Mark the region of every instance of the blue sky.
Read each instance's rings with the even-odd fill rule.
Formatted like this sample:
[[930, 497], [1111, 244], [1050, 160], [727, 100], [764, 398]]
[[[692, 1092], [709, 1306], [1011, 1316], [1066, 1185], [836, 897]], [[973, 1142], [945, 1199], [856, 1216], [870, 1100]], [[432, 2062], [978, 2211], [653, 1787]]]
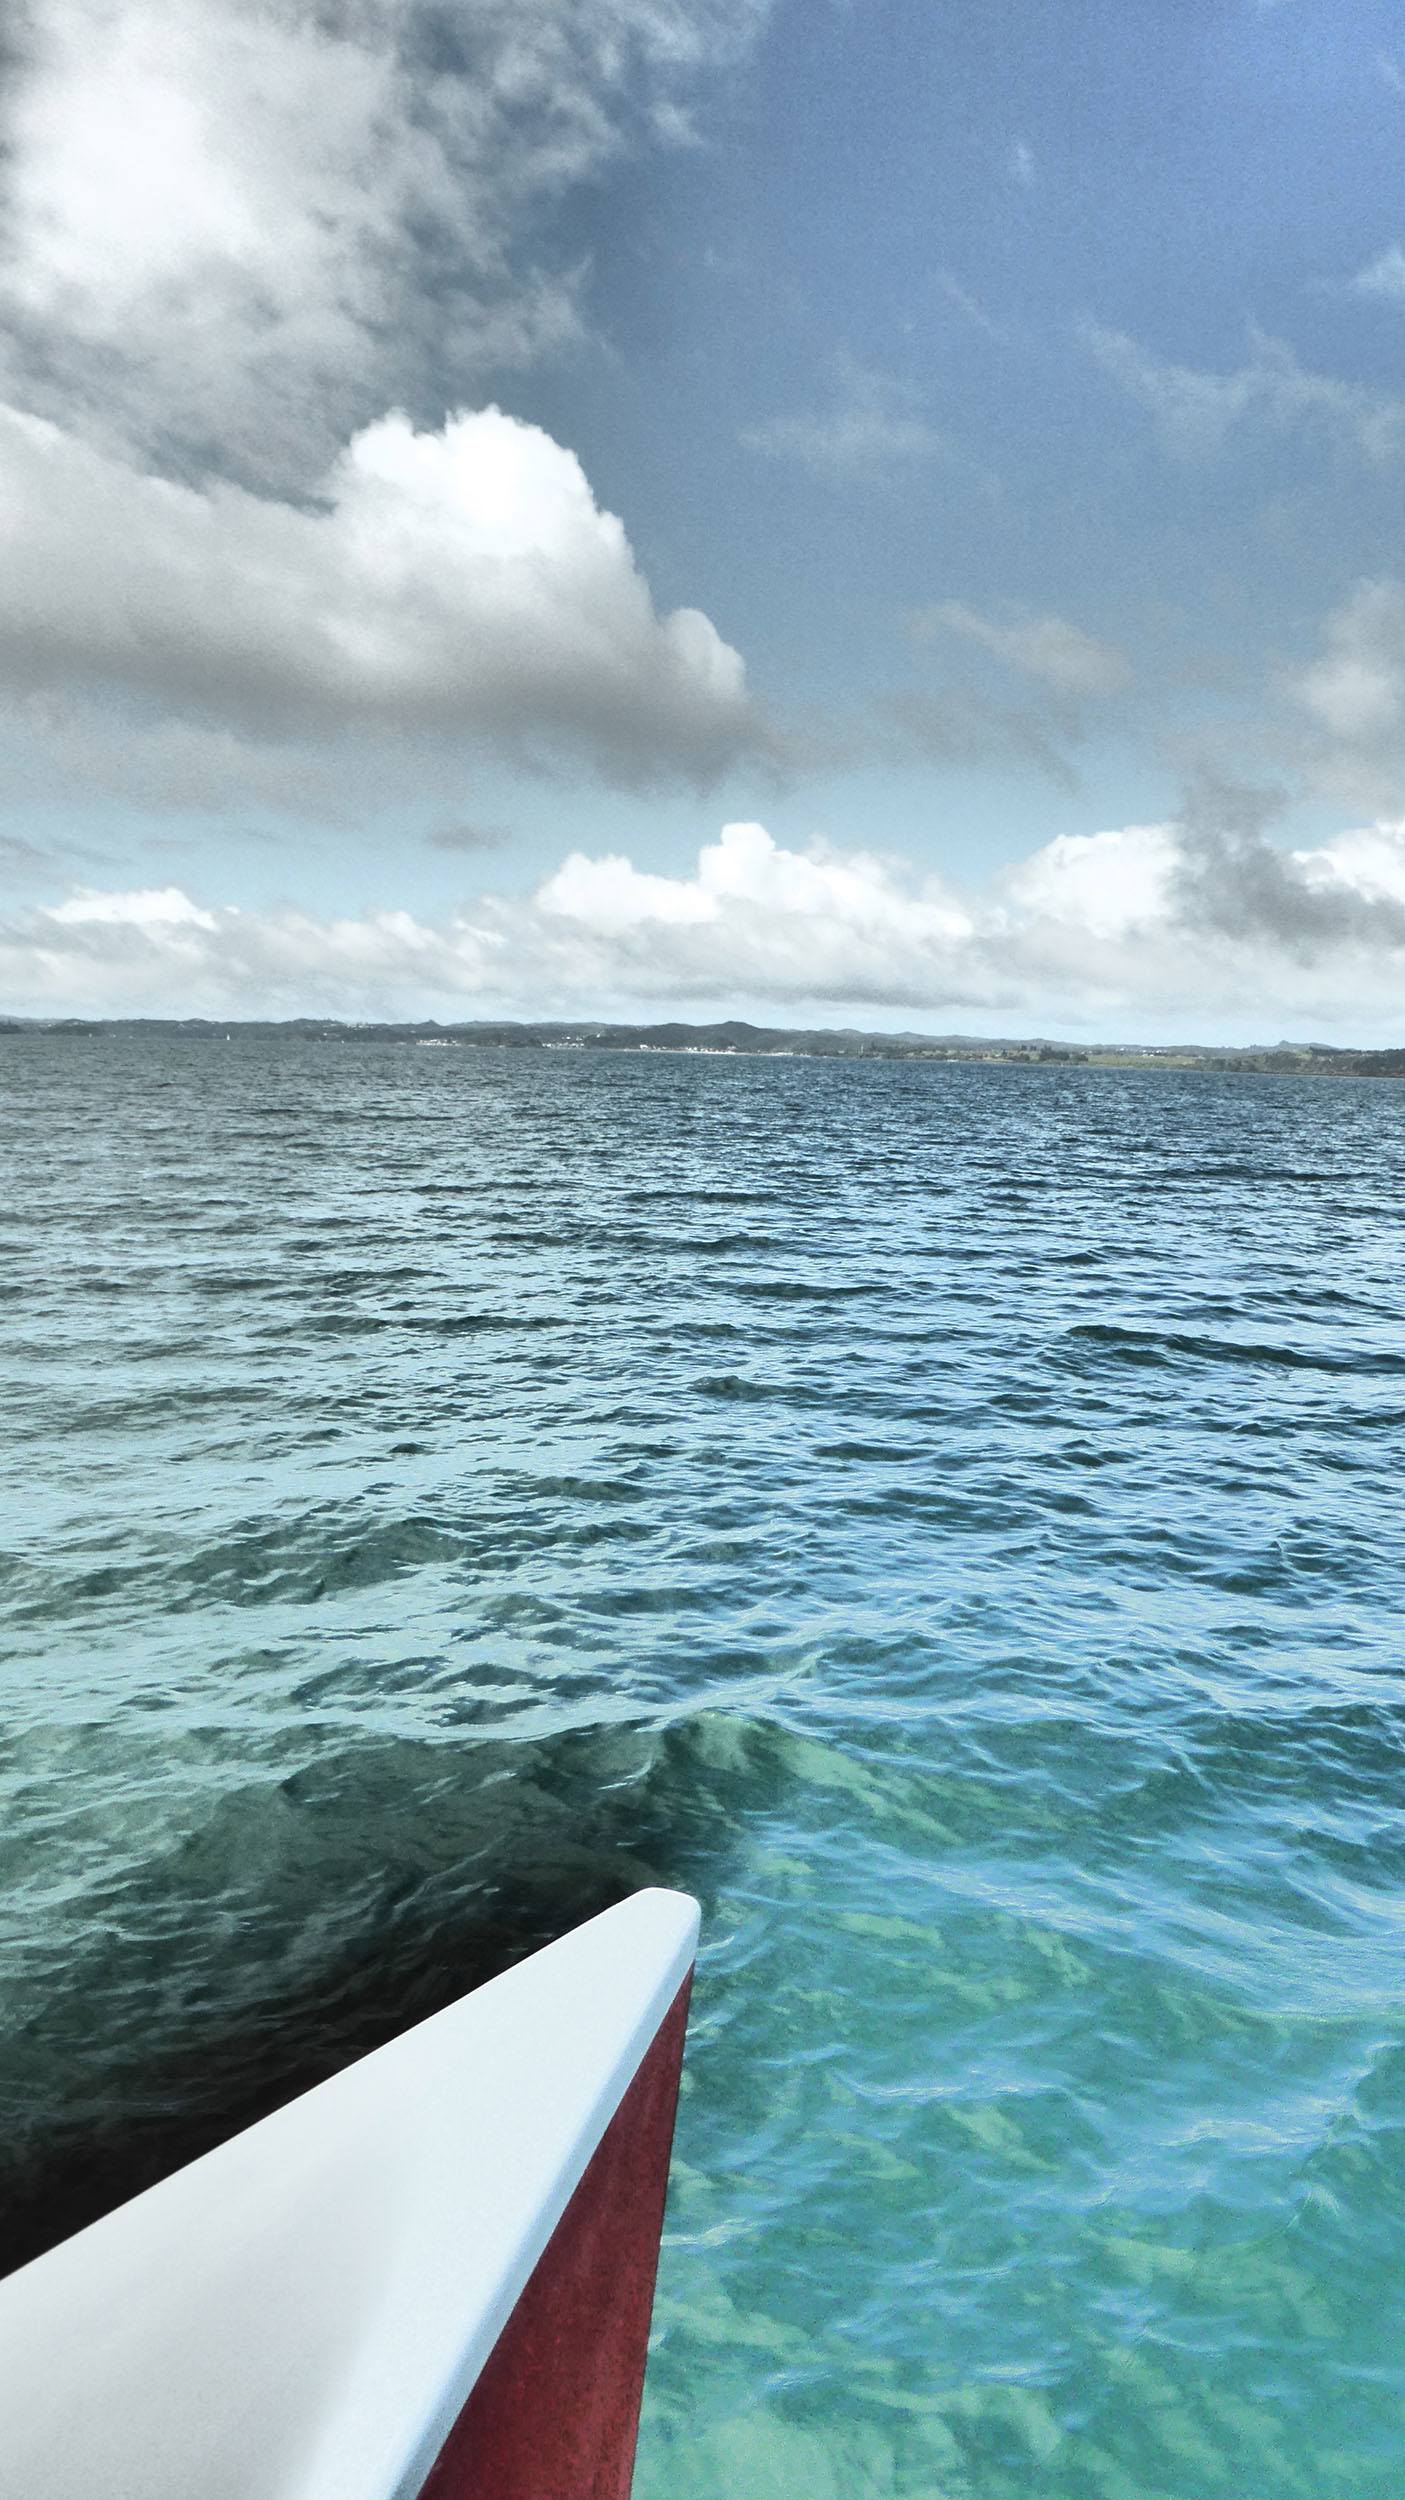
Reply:
[[[669, 1008], [998, 1029], [1259, 1030], [1263, 1014], [1394, 1038], [1405, 910], [1405, 602], [1400, 512], [1405, 463], [1405, 33], [1385, 8], [1242, 0], [921, 6], [910, 0], [465, 1], [449, 11], [384, 0], [343, 21], [247, 0], [37, 0], [31, 48], [10, 64], [0, 362], [9, 592], [0, 573], [2, 1010], [563, 1012]], [[751, 866], [723, 901], [698, 863], [728, 824], [762, 822], [784, 871]], [[903, 943], [904, 899], [939, 914], [916, 958]]]

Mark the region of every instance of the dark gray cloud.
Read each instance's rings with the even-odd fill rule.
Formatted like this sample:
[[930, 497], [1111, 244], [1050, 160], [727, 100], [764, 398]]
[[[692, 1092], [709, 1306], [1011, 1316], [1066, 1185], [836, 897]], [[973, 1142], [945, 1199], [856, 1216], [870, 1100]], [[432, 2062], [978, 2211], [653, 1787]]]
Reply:
[[1173, 886], [1174, 901], [1186, 925], [1251, 945], [1265, 941], [1301, 963], [1310, 964], [1346, 947], [1377, 951], [1405, 948], [1405, 900], [1315, 872], [1312, 857], [1285, 851], [1269, 838], [1269, 829], [1286, 807], [1286, 793], [1203, 775], [1187, 792], [1180, 820], [1180, 855]]

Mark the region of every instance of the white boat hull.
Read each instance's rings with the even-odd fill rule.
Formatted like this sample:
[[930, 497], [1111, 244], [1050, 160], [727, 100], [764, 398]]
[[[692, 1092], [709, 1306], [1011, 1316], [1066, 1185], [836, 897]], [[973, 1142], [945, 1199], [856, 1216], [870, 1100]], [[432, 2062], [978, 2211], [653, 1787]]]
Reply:
[[683, 1896], [655, 1891], [636, 1896], [380, 2049], [0, 2283], [0, 2491], [6, 2500], [580, 2500], [627, 2500], [698, 1912]]

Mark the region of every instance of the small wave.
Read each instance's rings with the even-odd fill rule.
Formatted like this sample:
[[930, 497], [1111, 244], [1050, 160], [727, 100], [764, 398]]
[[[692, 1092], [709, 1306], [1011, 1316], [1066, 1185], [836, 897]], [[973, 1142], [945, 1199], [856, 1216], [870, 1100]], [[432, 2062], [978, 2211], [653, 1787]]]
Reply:
[[1159, 1364], [1174, 1356], [1215, 1364], [1381, 1376], [1405, 1375], [1405, 1356], [1379, 1348], [1350, 1353], [1297, 1344], [1217, 1337], [1188, 1332], [1141, 1330], [1110, 1323], [1084, 1322], [1072, 1324], [1066, 1332], [1068, 1339], [1086, 1342], [1130, 1361]]

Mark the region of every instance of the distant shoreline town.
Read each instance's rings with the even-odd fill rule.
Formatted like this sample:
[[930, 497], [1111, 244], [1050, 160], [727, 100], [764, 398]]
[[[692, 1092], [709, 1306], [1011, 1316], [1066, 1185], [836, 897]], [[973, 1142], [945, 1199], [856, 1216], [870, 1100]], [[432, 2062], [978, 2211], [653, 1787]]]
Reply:
[[43, 1035], [78, 1039], [163, 1034], [207, 1040], [260, 1037], [338, 1041], [376, 1040], [424, 1046], [629, 1052], [676, 1055], [911, 1060], [1008, 1066], [1176, 1069], [1257, 1074], [1405, 1076], [1405, 1048], [1369, 1050], [1310, 1042], [1233, 1047], [1220, 1045], [1104, 1043], [831, 1029], [767, 1028], [736, 1020], [698, 1026], [676, 1021], [652, 1024], [575, 1021], [390, 1022], [311, 1018], [268, 1020], [193, 1018], [18, 1018], [0, 1017], [0, 1038]]

